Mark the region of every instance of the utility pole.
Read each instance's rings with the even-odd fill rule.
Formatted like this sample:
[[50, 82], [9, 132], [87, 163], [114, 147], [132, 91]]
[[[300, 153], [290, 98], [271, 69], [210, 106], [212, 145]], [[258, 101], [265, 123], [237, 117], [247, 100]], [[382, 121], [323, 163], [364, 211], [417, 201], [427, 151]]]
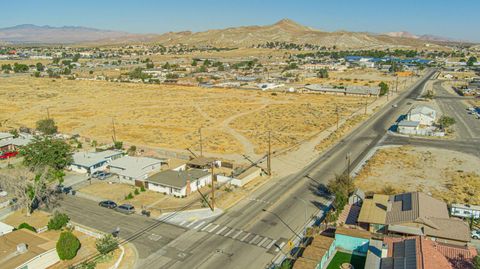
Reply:
[[203, 145], [202, 136], [201, 129], [203, 128], [199, 128], [199, 132], [200, 146], [200, 156], [203, 156]]
[[46, 108], [47, 112], [47, 119], [50, 119], [49, 108], [48, 107]]
[[365, 95], [365, 107], [364, 112], [365, 116], [367, 113], [368, 99], [367, 95], [366, 97]]
[[268, 175], [270, 176], [272, 175], [271, 170], [271, 131], [268, 131], [268, 145], [267, 162], [267, 167]]
[[215, 207], [215, 179], [214, 168], [215, 164], [213, 161], [211, 164], [212, 183], [212, 189], [211, 194], [212, 192], [211, 207], [212, 211], [214, 211]]
[[350, 171], [351, 159], [351, 152], [349, 152], [349, 154], [348, 152], [346, 156], [347, 164], [347, 170], [348, 176], [350, 175]]
[[396, 85], [395, 92], [398, 92], [398, 75], [397, 73], [396, 80]]

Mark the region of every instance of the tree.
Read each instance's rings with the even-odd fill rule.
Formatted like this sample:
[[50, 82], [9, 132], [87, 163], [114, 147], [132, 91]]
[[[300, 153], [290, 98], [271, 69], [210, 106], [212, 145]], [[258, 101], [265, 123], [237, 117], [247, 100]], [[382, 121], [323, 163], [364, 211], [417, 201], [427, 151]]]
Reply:
[[382, 96], [388, 93], [389, 89], [388, 85], [384, 82], [383, 81], [378, 84], [378, 85], [380, 88], [380, 96]]
[[480, 255], [478, 255], [474, 257], [473, 260], [474, 269], [480, 269]]
[[36, 70], [41, 72], [44, 71], [44, 67], [45, 68], [43, 64], [39, 62], [39, 63], [36, 64]]
[[328, 70], [324, 68], [322, 70], [321, 68], [317, 74], [317, 77], [322, 78], [327, 78], [329, 77], [328, 72]]
[[37, 170], [32, 171], [32, 170], [25, 168], [19, 168], [0, 171], [0, 186], [14, 197], [16, 198], [16, 205], [26, 210], [26, 215], [29, 217], [33, 210], [41, 206], [42, 204], [48, 207], [56, 204], [56, 197], [52, 184], [48, 184], [50, 175], [49, 169]]
[[29, 68], [28, 65], [22, 64], [14, 63], [13, 71], [16, 73], [23, 73], [28, 72]]
[[39, 71], [35, 71], [34, 73], [34, 77], [39, 78], [40, 76], [40, 72]]
[[353, 192], [355, 187], [352, 178], [346, 173], [344, 173], [340, 175], [336, 175], [334, 180], [331, 180], [328, 184], [328, 188], [330, 192], [331, 193], [335, 193], [333, 194], [340, 193], [344, 195], [342, 196], [348, 197], [349, 194]]
[[127, 154], [130, 156], [135, 156], [136, 152], [137, 149], [135, 145], [133, 145], [127, 150]]
[[59, 230], [66, 226], [70, 219], [67, 214], [63, 213], [59, 213], [58, 211], [55, 211], [54, 215], [49, 221], [47, 225], [49, 231], [50, 230]]
[[114, 141], [114, 149], [118, 149], [118, 150], [123, 148], [123, 142], [121, 141]]
[[146, 68], [149, 69], [150, 69], [154, 68], [154, 64], [151, 62], [147, 62], [146, 64]]
[[55, 122], [53, 119], [49, 118], [46, 119], [43, 119], [36, 122], [36, 129], [42, 132], [43, 134], [48, 135], [52, 135], [58, 132], [58, 128], [55, 124]]
[[166, 62], [162, 67], [164, 69], [170, 69], [171, 67], [169, 63], [170, 62]]
[[439, 121], [438, 122], [442, 129], [445, 129], [451, 126], [456, 122], [454, 118], [447, 116], [443, 115], [445, 116], [440, 117]]
[[76, 53], [78, 54], [75, 54], [72, 60], [72, 62], [78, 62], [78, 61], [80, 58], [80, 54]]
[[475, 62], [476, 63], [477, 62], [477, 58], [475, 56], [471, 56], [467, 61], [467, 66], [473, 66]]
[[192, 66], [197, 66], [197, 60], [195, 59], [193, 59], [191, 65]]
[[35, 227], [32, 226], [27, 223], [24, 222], [20, 224], [17, 229], [19, 230], [22, 229], [26, 229], [36, 233], [37, 232]]
[[113, 251], [118, 248], [119, 244], [117, 239], [115, 238], [110, 234], [106, 234], [106, 235], [96, 240], [96, 248], [100, 254], [104, 255], [109, 253]]
[[56, 248], [58, 255], [61, 260], [69, 260], [73, 259], [76, 255], [81, 246], [80, 242], [76, 236], [71, 232], [70, 231], [66, 231], [61, 233], [58, 242], [57, 240]]
[[62, 170], [72, 162], [72, 151], [70, 145], [64, 141], [59, 139], [48, 137], [35, 137], [32, 142], [24, 147], [20, 151], [21, 155], [24, 156], [23, 163], [27, 166], [31, 168], [42, 168], [47, 167], [51, 168], [55, 170]]

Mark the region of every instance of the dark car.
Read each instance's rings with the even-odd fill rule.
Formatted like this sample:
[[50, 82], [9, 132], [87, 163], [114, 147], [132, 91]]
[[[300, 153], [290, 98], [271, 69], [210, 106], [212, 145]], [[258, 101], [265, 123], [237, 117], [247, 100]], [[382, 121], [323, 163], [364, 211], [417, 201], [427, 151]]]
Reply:
[[133, 205], [127, 204], [123, 204], [115, 208], [116, 211], [126, 214], [133, 214], [135, 211], [135, 209]]
[[111, 209], [113, 209], [117, 207], [117, 204], [114, 202], [110, 200], [104, 200], [106, 201], [101, 201], [99, 204], [100, 206], [105, 207]]
[[101, 173], [104, 173], [101, 171], [96, 171], [90, 175], [92, 176], [90, 177], [94, 178], [98, 177]]

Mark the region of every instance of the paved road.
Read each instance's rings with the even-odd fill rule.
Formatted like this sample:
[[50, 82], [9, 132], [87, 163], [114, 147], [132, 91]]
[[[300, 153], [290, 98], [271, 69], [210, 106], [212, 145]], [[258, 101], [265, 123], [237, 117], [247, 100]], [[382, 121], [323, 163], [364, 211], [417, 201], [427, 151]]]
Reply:
[[[141, 259], [137, 265], [138, 268], [263, 268], [279, 253], [274, 244], [282, 245], [296, 235], [275, 216], [261, 209], [266, 209], [276, 214], [291, 228], [297, 233], [301, 232], [309, 217], [325, 207], [326, 199], [319, 190], [332, 178], [346, 170], [346, 155], [350, 156], [353, 168], [385, 135], [386, 131], [397, 116], [398, 110], [389, 105], [381, 109], [354, 132], [349, 135], [301, 171], [286, 177], [271, 179], [250, 196], [239, 203], [211, 223], [194, 223], [185, 228], [164, 224], [133, 241], [138, 250]], [[122, 228], [121, 236], [125, 237], [156, 222], [137, 216], [123, 216], [99, 207], [94, 203], [86, 200], [74, 200], [70, 197], [62, 204], [74, 221], [108, 232], [112, 230], [118, 225]], [[410, 91], [403, 93], [394, 101], [399, 107], [416, 98], [429, 76], [423, 79]], [[162, 240], [154, 241], [151, 233], [162, 236]]]

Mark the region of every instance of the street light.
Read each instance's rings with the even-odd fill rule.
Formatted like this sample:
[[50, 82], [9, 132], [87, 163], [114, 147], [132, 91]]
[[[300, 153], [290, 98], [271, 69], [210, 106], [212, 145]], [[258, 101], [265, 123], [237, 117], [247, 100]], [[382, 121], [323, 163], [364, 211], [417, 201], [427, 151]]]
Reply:
[[302, 237], [291, 228], [282, 218], [275, 213], [271, 211], [265, 210], [267, 209], [262, 209], [262, 211], [269, 213], [273, 215], [281, 221], [285, 226], [301, 240], [302, 240]]

